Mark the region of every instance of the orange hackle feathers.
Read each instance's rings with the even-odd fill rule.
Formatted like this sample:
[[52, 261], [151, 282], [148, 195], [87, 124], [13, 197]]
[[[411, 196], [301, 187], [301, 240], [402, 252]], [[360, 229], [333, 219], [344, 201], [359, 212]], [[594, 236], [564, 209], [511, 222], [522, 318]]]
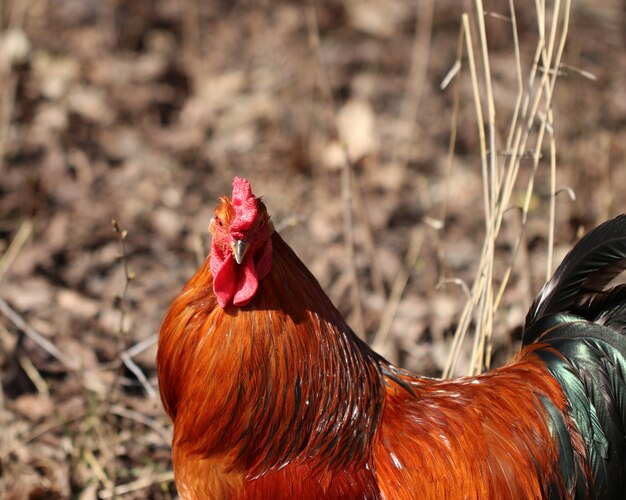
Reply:
[[[328, 299], [296, 284], [311, 277], [306, 269], [295, 266], [296, 258], [279, 236], [274, 235], [275, 258], [272, 270], [255, 295], [254, 303], [242, 308], [219, 308], [211, 291], [210, 274], [206, 264], [188, 284], [171, 307], [162, 329], [159, 352], [159, 372], [165, 408], [175, 421], [174, 442], [192, 456], [224, 456], [223, 464], [226, 468], [244, 471], [247, 477], [263, 476], [288, 464], [302, 464], [301, 470], [316, 476], [327, 473], [327, 464], [320, 463], [313, 467], [303, 458], [316, 453], [323, 454], [339, 468], [364, 468], [377, 415], [380, 411], [382, 385], [378, 366], [369, 362], [370, 352], [364, 347], [353, 351], [351, 333], [331, 303], [323, 319], [298, 303], [322, 303]], [[287, 305], [281, 293], [288, 293], [292, 300]], [[178, 411], [181, 401], [185, 402], [184, 411]], [[347, 360], [352, 361], [347, 370], [343, 363]], [[358, 398], [353, 383], [361, 393]]]
[[455, 380], [416, 380], [414, 376], [406, 377], [414, 394], [396, 388], [387, 391], [387, 401], [381, 424], [380, 434], [374, 451], [376, 471], [379, 475], [381, 490], [386, 498], [434, 498], [461, 499], [512, 498], [521, 499], [546, 497], [550, 483], [556, 483], [562, 492], [566, 491], [557, 467], [558, 452], [547, 421], [542, 418], [542, 399], [547, 398], [561, 411], [565, 410], [565, 399], [556, 381], [548, 376], [542, 362], [529, 353], [517, 362], [482, 376]]
[[[582, 337], [581, 325], [589, 322], [569, 316], [550, 316], [538, 341], [527, 346], [509, 365], [477, 377], [448, 380], [426, 379], [392, 366], [355, 336], [307, 268], [273, 229], [263, 202], [253, 196], [246, 180], [235, 179], [232, 199], [221, 197], [212, 225], [213, 241], [211, 255], [173, 302], [162, 325], [157, 362], [161, 396], [166, 410], [174, 423], [173, 458], [177, 487], [182, 498], [376, 498], [399, 499], [568, 498], [594, 491], [612, 491], [597, 479], [611, 467], [597, 468], [604, 448], [590, 448], [588, 440], [591, 434], [598, 443], [606, 426], [601, 408], [595, 421], [584, 410], [600, 401], [580, 394], [577, 357], [588, 361], [591, 356], [560, 336], [562, 327], [573, 328]], [[620, 343], [592, 332], [586, 340]], [[243, 301], [236, 298], [243, 289], [247, 295]], [[219, 281], [215, 273], [226, 273]]]

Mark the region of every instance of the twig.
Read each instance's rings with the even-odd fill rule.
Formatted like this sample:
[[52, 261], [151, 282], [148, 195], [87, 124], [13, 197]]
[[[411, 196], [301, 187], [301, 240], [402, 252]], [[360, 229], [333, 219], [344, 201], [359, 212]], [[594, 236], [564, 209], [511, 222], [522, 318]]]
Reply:
[[[15, 96], [17, 89], [18, 78], [15, 74], [11, 73], [3, 77], [3, 91], [1, 96], [0, 94], [0, 172], [4, 171], [4, 162], [6, 146], [11, 126], [11, 118], [15, 104]], [[6, 71], [11, 71], [10, 69]]]
[[400, 270], [396, 277], [389, 297], [386, 303], [379, 326], [374, 338], [373, 345], [373, 349], [379, 352], [384, 350], [387, 339], [389, 333], [402, 296], [407, 285], [411, 270], [415, 268], [421, 249], [424, 235], [420, 232], [415, 232], [412, 237], [410, 243], [409, 248], [405, 257], [404, 265]]
[[496, 12], [490, 11], [485, 11], [484, 14], [487, 17], [491, 17], [498, 20], [510, 23], [512, 22], [512, 18]]
[[543, 72], [547, 72], [551, 76], [555, 75], [568, 77], [568, 71], [569, 71], [592, 81], [596, 81], [597, 77], [592, 73], [583, 69], [563, 63], [561, 63], [558, 70], [551, 68], [547, 69], [543, 66], [539, 66], [539, 70]]
[[[128, 333], [125, 327], [126, 311], [126, 297], [130, 282], [135, 279], [135, 274], [129, 271], [125, 242], [128, 234], [126, 230], [121, 229], [116, 219], [112, 219], [111, 224], [118, 237], [120, 249], [119, 259], [122, 264], [124, 275], [123, 291], [114, 297], [114, 303], [120, 312], [118, 332], [118, 344], [120, 352], [120, 359], [142, 383], [146, 382], [143, 373], [130, 357], [124, 353], [128, 340]], [[110, 452], [110, 448], [114, 450], [120, 438], [115, 420], [111, 415], [106, 415], [107, 427], [95, 427], [96, 433], [101, 443], [100, 449], [109, 472], [109, 476], [104, 476], [109, 483], [106, 483], [99, 478], [105, 487], [112, 489], [117, 481], [118, 464], [115, 458], [115, 454]], [[104, 400], [104, 407], [110, 407], [118, 395], [123, 371], [119, 368], [111, 384], [111, 388]], [[105, 431], [110, 433], [109, 437], [104, 435]]]
[[461, 70], [462, 65], [459, 59], [457, 59], [444, 78], [440, 84], [440, 90], [445, 90], [449, 84]]
[[596, 75], [590, 72], [565, 63], [561, 63], [560, 66], [563, 70], [568, 70], [581, 76], [592, 81], [596, 81], [597, 79]]
[[169, 483], [175, 480], [173, 471], [168, 471], [162, 473], [139, 479], [126, 484], [116, 486], [111, 489], [104, 489], [98, 493], [99, 498], [106, 499], [114, 497], [114, 496], [123, 495], [146, 488], [154, 484], [161, 483]]
[[[15, 106], [18, 81], [18, 76], [10, 63], [0, 67], [0, 86], [2, 89], [0, 96], [0, 174], [4, 169], [4, 163], [6, 146], [12, 126], [11, 120]], [[5, 32], [12, 30], [20, 30], [23, 28], [27, 14], [32, 2], [29, 0], [23, 0], [18, 2], [11, 2], [7, 8], [9, 21]]]
[[0, 311], [21, 330], [34, 342], [59, 361], [67, 368], [73, 371], [77, 369], [76, 363], [61, 351], [50, 341], [44, 337], [22, 319], [15, 310], [11, 308], [7, 302], [0, 298]]
[[[343, 145], [344, 161], [341, 176], [341, 193], [343, 205], [344, 236], [347, 266], [351, 279], [351, 286], [355, 331], [361, 336], [365, 336], [362, 306], [354, 250], [354, 231], [352, 219], [352, 162], [349, 156], [346, 145]], [[316, 52], [321, 75], [321, 89], [325, 97], [329, 116], [329, 122], [333, 130], [333, 135], [339, 138], [336, 122], [336, 108], [333, 97], [328, 72], [321, 49], [318, 20], [315, 0], [309, 3], [306, 13], [307, 26], [310, 44]]]
[[130, 355], [129, 356], [126, 351], [122, 352], [120, 356], [123, 362], [127, 367], [137, 378], [144, 388], [150, 400], [156, 400], [157, 395], [154, 389], [148, 380], [143, 372], [139, 367], [132, 359]]
[[20, 365], [31, 381], [37, 390], [39, 394], [45, 395], [49, 395], [49, 389], [47, 384], [37, 369], [32, 362], [28, 357], [24, 355], [19, 355], [18, 360]]
[[133, 358], [142, 352], [148, 349], [154, 345], [158, 342], [158, 334], [153, 334], [148, 337], [137, 343], [121, 353], [119, 359], [113, 359], [107, 363], [103, 363], [100, 365], [102, 370], [111, 370], [119, 368], [123, 364], [122, 355], [125, 357]]
[[23, 222], [20, 226], [9, 246], [0, 258], [0, 280], [1, 280], [10, 267], [21, 250], [32, 234], [33, 222], [29, 219]]
[[[447, 216], [451, 183], [454, 167], [455, 152], [458, 129], [459, 119], [461, 81], [460, 77], [456, 79], [453, 91], [453, 108], [450, 120], [450, 136], [448, 145], [445, 181], [445, 195], [439, 219], [441, 222], [441, 229], [444, 229]], [[452, 68], [442, 83], [442, 87], [447, 87], [448, 83], [446, 80], [451, 79], [460, 74], [462, 67], [462, 58], [464, 43], [464, 29], [461, 23], [457, 43], [456, 60]], [[442, 244], [441, 238], [438, 238], [438, 254], [443, 262], [445, 249]]]
[[91, 450], [85, 448], [84, 453], [84, 457], [96, 477], [103, 485], [103, 486], [109, 490], [113, 490], [114, 486], [113, 483], [104, 470], [102, 466]]
[[570, 187], [568, 186], [562, 186], [555, 190], [555, 196], [557, 196], [563, 192], [567, 194], [570, 200], [570, 201], [574, 202], [577, 199], [575, 191]]
[[114, 414], [140, 423], [153, 430], [162, 438], [164, 443], [171, 444], [172, 438], [171, 432], [154, 420], [147, 417], [143, 414], [137, 411], [126, 408], [120, 405], [114, 405], [109, 408], [109, 412]]
[[3, 460], [30, 442], [44, 434], [58, 427], [63, 426], [85, 417], [89, 414], [83, 410], [68, 418], [57, 418], [52, 421], [46, 421], [34, 428], [29, 434], [29, 435], [16, 444], [4, 450], [0, 451], [0, 460]]
[[365, 338], [365, 331], [362, 306], [360, 292], [360, 288], [358, 282], [358, 273], [356, 265], [354, 238], [354, 228], [352, 218], [352, 165], [348, 153], [347, 148], [344, 144], [344, 165], [342, 169], [341, 184], [341, 189], [343, 204], [344, 237], [347, 265], [351, 278], [351, 283], [352, 301], [354, 309], [354, 319], [355, 329], [357, 333], [361, 338]]
[[386, 294], [382, 269], [378, 257], [376, 242], [365, 200], [362, 194], [362, 190], [357, 178], [353, 178], [352, 191], [356, 214], [362, 226], [364, 235], [364, 247], [369, 260], [369, 267], [371, 272], [372, 284], [375, 292], [382, 298], [386, 298]]
[[471, 300], [472, 294], [470, 289], [467, 283], [463, 280], [459, 278], [449, 278], [438, 282], [435, 289], [439, 289], [447, 285], [452, 284], [458, 286], [463, 292], [467, 300]]
[[[411, 153], [416, 144], [417, 126], [421, 96], [425, 87], [427, 70], [429, 63], [435, 0], [424, 0], [415, 3], [415, 17], [414, 36], [411, 54], [411, 62], [405, 85], [404, 102], [400, 109], [403, 111], [403, 115], [399, 121], [396, 133], [396, 140], [405, 139], [405, 145], [399, 152], [397, 147], [391, 147], [392, 162], [399, 162], [404, 171], [402, 175], [404, 176]], [[402, 133], [406, 126], [410, 127], [408, 136]]]
[[115, 295], [114, 300], [115, 306], [119, 309], [120, 313], [118, 332], [122, 335], [126, 333], [124, 325], [126, 315], [125, 304], [125, 300], [128, 290], [130, 282], [137, 278], [133, 272], [129, 271], [125, 243], [128, 234], [127, 230], [122, 230], [119, 225], [116, 219], [112, 219], [111, 224], [114, 230], [118, 235], [118, 239], [120, 247], [120, 252], [119, 259], [122, 263], [125, 280], [121, 293]]
[[158, 342], [158, 334], [153, 334], [139, 342], [128, 349], [122, 353], [126, 355], [131, 358], [132, 358], [143, 352], [148, 349], [154, 345]]

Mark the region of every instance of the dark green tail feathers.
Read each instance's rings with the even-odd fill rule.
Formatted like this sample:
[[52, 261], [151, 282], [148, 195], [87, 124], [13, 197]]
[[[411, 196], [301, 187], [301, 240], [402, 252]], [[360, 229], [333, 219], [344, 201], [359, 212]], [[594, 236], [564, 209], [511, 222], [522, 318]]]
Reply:
[[[573, 497], [580, 498], [626, 498], [626, 285], [610, 285], [626, 267], [626, 215], [622, 215], [601, 225], [584, 236], [567, 256], [535, 300], [527, 316], [524, 334], [524, 344], [538, 342], [547, 346], [537, 352], [562, 388], [569, 403], [570, 417], [584, 440], [587, 458], [583, 459], [573, 451], [566, 423], [547, 403], [546, 408], [559, 443], [560, 455], [559, 463], [563, 479]], [[591, 469], [591, 481], [586, 481], [585, 468]]]
[[[555, 313], [571, 312], [593, 321], [600, 320], [603, 315], [617, 309], [618, 314], [623, 311], [626, 294], [621, 287], [605, 290], [606, 286], [626, 268], [626, 213], [599, 226], [585, 235], [565, 258], [534, 301], [526, 318], [525, 333], [525, 344], [532, 342], [534, 338], [528, 338], [529, 332], [538, 320]], [[596, 318], [590, 319], [587, 314], [595, 314]]]

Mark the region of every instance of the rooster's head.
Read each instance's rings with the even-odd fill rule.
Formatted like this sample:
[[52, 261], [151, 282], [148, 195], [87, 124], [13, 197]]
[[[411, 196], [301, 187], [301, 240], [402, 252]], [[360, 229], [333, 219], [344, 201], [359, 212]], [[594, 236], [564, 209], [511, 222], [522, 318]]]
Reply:
[[261, 199], [254, 196], [248, 181], [242, 178], [234, 177], [232, 197], [221, 196], [209, 229], [213, 236], [210, 258], [210, 266], [213, 277], [213, 288], [219, 304], [222, 308], [226, 308], [232, 300], [233, 306], [244, 306], [251, 300], [258, 288], [258, 281], [263, 278], [270, 272], [272, 263], [272, 248], [271, 237], [273, 226], [266, 208]]

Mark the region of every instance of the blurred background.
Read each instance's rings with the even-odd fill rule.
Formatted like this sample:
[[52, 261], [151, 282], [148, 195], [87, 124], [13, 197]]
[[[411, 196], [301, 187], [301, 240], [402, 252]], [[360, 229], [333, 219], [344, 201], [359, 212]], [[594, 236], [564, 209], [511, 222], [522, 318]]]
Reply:
[[[207, 254], [210, 241], [207, 228], [218, 195], [230, 193], [233, 175], [248, 177], [256, 195], [263, 196], [278, 229], [312, 271], [358, 334], [377, 346], [391, 361], [426, 375], [441, 376], [479, 259], [485, 231], [479, 138], [466, 46], [460, 52], [461, 71], [454, 71], [463, 12], [476, 35], [475, 2], [446, 0], [211, 1], [187, 0], [3, 0], [0, 9], [0, 498], [175, 498], [169, 455], [170, 427], [158, 400], [155, 368], [156, 338], [166, 307]], [[556, 187], [568, 189], [556, 198], [555, 264], [583, 231], [626, 209], [626, 6], [621, 0], [579, 0], [572, 4], [567, 41], [553, 97], [553, 132], [556, 139]], [[527, 180], [534, 176], [535, 188], [519, 253], [496, 317], [492, 341], [494, 365], [502, 363], [517, 349], [526, 310], [546, 279], [551, 171], [543, 159], [533, 175], [532, 151], [524, 152], [511, 206], [522, 205]], [[505, 137], [517, 97], [518, 77], [508, 3], [494, 0], [483, 2], [498, 136]], [[521, 66], [525, 79], [532, 68], [539, 32], [535, 2], [515, 2]], [[496, 279], [503, 274], [520, 228], [519, 212], [509, 211], [496, 244]], [[460, 353], [455, 374], [468, 371], [470, 340]], [[394, 290], [398, 290], [390, 319], [380, 327]]]

